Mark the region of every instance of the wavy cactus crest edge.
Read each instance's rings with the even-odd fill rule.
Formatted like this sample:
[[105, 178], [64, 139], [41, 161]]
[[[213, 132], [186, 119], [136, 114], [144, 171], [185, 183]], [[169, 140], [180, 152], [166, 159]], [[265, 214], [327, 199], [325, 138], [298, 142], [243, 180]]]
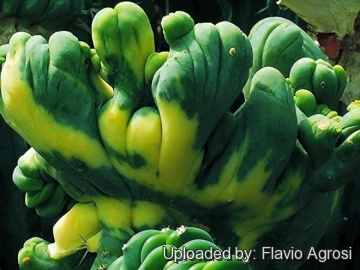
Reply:
[[[257, 250], [266, 245], [285, 250], [295, 246], [305, 252], [319, 240], [341, 196], [343, 185], [354, 178], [360, 150], [360, 131], [356, 128], [349, 131], [350, 120], [341, 121], [342, 116], [337, 117], [339, 136], [328, 146], [325, 141], [335, 125], [325, 125], [320, 121], [310, 122], [314, 128], [301, 122], [321, 113], [327, 119], [334, 119], [326, 104], [316, 104], [320, 100], [334, 100], [311, 96], [311, 111], [302, 112], [296, 104], [302, 97], [292, 86], [291, 80], [273, 66], [253, 65], [254, 55], [260, 59], [262, 54], [281, 56], [281, 44], [263, 51], [263, 37], [257, 38], [256, 31], [272, 32], [261, 24], [254, 26], [252, 37], [247, 37], [239, 28], [228, 22], [195, 24], [189, 15], [181, 11], [167, 15], [162, 22], [165, 37], [170, 47], [169, 52], [155, 52], [150, 24], [145, 12], [133, 2], [121, 2], [113, 8], [106, 8], [97, 14], [92, 24], [94, 48], [78, 40], [68, 32], [56, 32], [49, 40], [24, 33], [16, 33], [8, 44], [0, 47], [1, 71], [1, 88], [0, 111], [6, 122], [32, 146], [14, 176], [20, 189], [31, 192], [30, 183], [43, 183], [44, 174], [55, 179], [76, 203], [54, 226], [54, 244], [38, 238], [29, 239], [19, 253], [20, 269], [63, 268], [82, 269], [93, 259], [91, 270], [108, 266], [123, 253], [122, 246], [138, 231], [193, 224], [205, 226], [221, 245]], [[286, 27], [291, 36], [297, 39], [297, 44], [317, 60], [320, 49], [295, 27], [287, 28], [290, 22], [273, 17], [272, 25]], [[298, 267], [303, 262], [251, 260], [250, 264], [253, 269]], [[307, 153], [307, 147], [320, 148], [326, 146], [326, 158], [314, 157], [314, 151]], [[46, 202], [50, 195], [37, 185], [38, 197]], [[346, 119], [354, 120], [357, 110], [351, 109]], [[334, 93], [320, 93], [339, 97], [342, 86]], [[301, 78], [311, 66], [306, 67], [295, 78]], [[238, 100], [244, 100], [235, 110], [230, 109]], [[292, 46], [286, 55], [301, 51]], [[290, 67], [301, 57], [295, 58], [285, 66]], [[247, 84], [246, 99], [242, 98], [244, 85]]]

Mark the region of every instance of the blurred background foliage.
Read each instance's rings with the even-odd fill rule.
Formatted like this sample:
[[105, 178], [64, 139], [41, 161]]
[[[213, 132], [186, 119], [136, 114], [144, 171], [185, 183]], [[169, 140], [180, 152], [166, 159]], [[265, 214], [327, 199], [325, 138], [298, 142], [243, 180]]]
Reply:
[[[86, 42], [91, 45], [91, 23], [92, 19], [99, 9], [106, 7], [113, 7], [120, 1], [116, 0], [63, 0], [59, 1], [53, 0], [0, 0], [0, 17], [2, 21], [0, 24], [0, 33], [3, 39], [2, 43], [6, 43], [12, 32], [17, 31], [26, 30], [32, 32], [37, 32], [45, 36], [50, 35], [52, 31], [63, 30], [67, 30], [72, 32], [81, 40]], [[142, 1], [133, 1], [142, 7], [147, 14], [153, 27], [154, 32], [156, 35], [156, 44], [159, 51], [168, 48], [161, 36], [160, 22], [162, 17], [171, 12], [182, 10], [190, 14], [195, 22], [211, 22], [216, 23], [223, 20], [231, 21], [242, 29], [245, 33], [249, 33], [250, 29], [255, 23], [263, 18], [271, 16], [279, 16], [287, 18], [293, 21], [303, 28], [307, 25], [295, 14], [289, 10], [280, 10], [275, 0], [192, 0], [144, 0]], [[31, 9], [22, 7], [20, 3], [25, 1], [40, 2], [58, 2], [49, 17], [45, 11], [39, 15]], [[19, 2], [18, 6], [14, 9], [6, 8], [1, 9], [2, 4], [8, 2]], [[65, 8], [62, 8], [64, 2], [70, 2], [73, 4]]]
[[[17, 160], [27, 149], [26, 143], [1, 119], [0, 120], [0, 220], [0, 270], [9, 270], [18, 269], [17, 262], [17, 253], [27, 239], [33, 236], [38, 236], [52, 241], [52, 226], [57, 218], [46, 220], [38, 218], [33, 209], [28, 209], [24, 203], [24, 194], [17, 189], [12, 181], [12, 172], [16, 165]], [[190, 14], [195, 22], [211, 22], [215, 23], [225, 20], [230, 21], [239, 26], [247, 35], [255, 23], [266, 17], [279, 16], [289, 19], [305, 30], [308, 30], [306, 23], [290, 10], [281, 10], [274, 0], [144, 0], [142, 1], [133, 1], [142, 7], [148, 15], [155, 34], [156, 47], [158, 51], [167, 50], [167, 45], [163, 38], [160, 23], [162, 17], [171, 12], [182, 10]], [[34, 13], [22, 7], [26, 0], [0, 0], [0, 44], [7, 43], [12, 34], [18, 31], [26, 31], [32, 34], [40, 34], [48, 38], [54, 31], [65, 30], [70, 31], [80, 39], [92, 46], [91, 33], [91, 23], [94, 16], [99, 10], [105, 7], [114, 7], [120, 0], [28, 0], [30, 2], [57, 2], [53, 13], [49, 16], [45, 13]], [[317, 249], [347, 249], [351, 245], [353, 252], [353, 261], [330, 261], [324, 265], [314, 261], [308, 261], [303, 265], [302, 269], [360, 269], [360, 246], [359, 242], [360, 214], [360, 186], [358, 181], [347, 185], [342, 202], [332, 221], [319, 244]], [[16, 3], [16, 7], [9, 10]], [[61, 5], [68, 5], [66, 9]]]

